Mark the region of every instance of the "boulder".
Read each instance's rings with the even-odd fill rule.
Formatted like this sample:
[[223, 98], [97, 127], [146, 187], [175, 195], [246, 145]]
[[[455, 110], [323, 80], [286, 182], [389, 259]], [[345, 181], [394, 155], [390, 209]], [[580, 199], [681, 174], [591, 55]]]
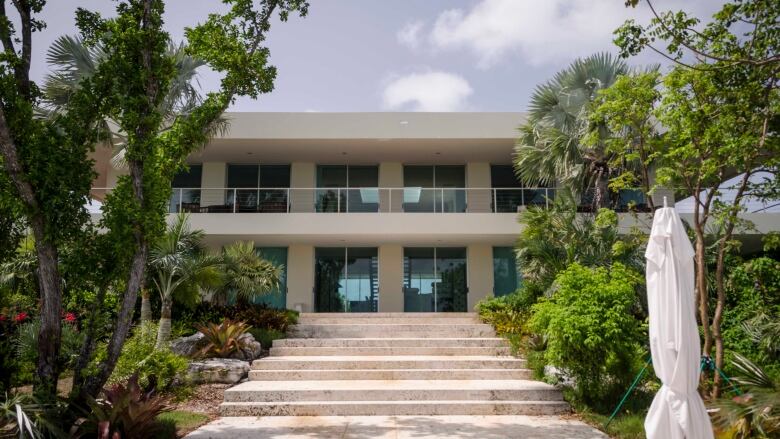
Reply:
[[238, 337], [238, 341], [240, 346], [239, 350], [233, 353], [232, 358], [248, 361], [251, 361], [258, 358], [262, 355], [263, 349], [261, 344], [257, 342], [251, 333], [245, 333]]
[[194, 361], [189, 364], [187, 375], [194, 384], [209, 383], [216, 383], [233, 384], [237, 383], [247, 376], [250, 369], [250, 363], [246, 361], [235, 359], [210, 358], [205, 360]]
[[188, 357], [192, 357], [207, 345], [207, 341], [201, 332], [197, 332], [190, 336], [178, 338], [172, 341], [170, 347], [172, 352], [176, 354]]

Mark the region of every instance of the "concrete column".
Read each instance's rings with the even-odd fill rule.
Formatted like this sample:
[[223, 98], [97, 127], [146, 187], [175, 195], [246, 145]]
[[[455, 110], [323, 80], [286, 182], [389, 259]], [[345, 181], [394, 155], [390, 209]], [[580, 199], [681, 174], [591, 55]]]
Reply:
[[201, 207], [225, 205], [226, 191], [220, 188], [226, 188], [227, 180], [226, 172], [227, 170], [225, 162], [203, 162], [202, 167], [201, 188], [203, 188], [201, 192]]
[[492, 246], [487, 244], [472, 244], [467, 247], [467, 266], [468, 286], [469, 290], [468, 295], [468, 311], [473, 311], [477, 302], [482, 299], [491, 296], [493, 291], [493, 257]]
[[[404, 186], [403, 175], [403, 165], [399, 162], [384, 162], [379, 164], [379, 188], [401, 188]], [[403, 190], [380, 190], [380, 212], [401, 212], [403, 197]]]
[[394, 244], [380, 245], [378, 249], [379, 301], [379, 312], [403, 312], [404, 308], [404, 299], [402, 291], [403, 285], [403, 246]]
[[310, 188], [316, 188], [316, 164], [308, 162], [297, 162], [291, 164], [291, 212], [314, 212], [315, 191]]
[[489, 163], [479, 162], [469, 162], [466, 166], [467, 206], [467, 212], [490, 212], [492, 203], [492, 191], [484, 188], [490, 188], [492, 183], [491, 178], [491, 169]]
[[287, 286], [288, 290], [287, 295], [287, 307], [291, 309], [296, 309], [305, 312], [314, 312], [314, 247], [310, 245], [296, 244], [292, 244], [288, 248]]

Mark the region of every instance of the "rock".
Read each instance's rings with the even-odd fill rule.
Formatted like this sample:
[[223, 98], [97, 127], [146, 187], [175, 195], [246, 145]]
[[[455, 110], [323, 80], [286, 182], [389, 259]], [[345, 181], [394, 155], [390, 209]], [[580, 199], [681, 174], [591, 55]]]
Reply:
[[178, 338], [172, 341], [170, 347], [172, 352], [176, 354], [188, 357], [193, 357], [196, 353], [204, 348], [207, 344], [205, 337], [201, 332], [197, 332], [190, 336]]
[[187, 373], [190, 379], [194, 384], [209, 383], [215, 383], [234, 384], [240, 381], [247, 376], [250, 369], [250, 363], [246, 361], [235, 359], [208, 358], [203, 360], [190, 362]]
[[251, 333], [245, 333], [238, 337], [238, 341], [240, 346], [239, 350], [233, 353], [232, 358], [239, 359], [247, 361], [251, 361], [261, 356], [263, 351], [262, 346], [259, 342], [257, 342]]

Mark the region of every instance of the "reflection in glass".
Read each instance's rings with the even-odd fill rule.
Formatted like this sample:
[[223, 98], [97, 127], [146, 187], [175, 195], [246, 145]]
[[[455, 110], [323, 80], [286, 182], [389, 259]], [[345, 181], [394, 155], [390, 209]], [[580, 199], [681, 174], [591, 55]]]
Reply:
[[168, 211], [172, 213], [181, 211], [186, 212], [199, 212], [201, 199], [201, 191], [197, 188], [201, 188], [202, 165], [190, 165], [187, 170], [182, 171], [176, 174], [172, 181], [172, 194]]
[[467, 306], [466, 248], [404, 248], [404, 312], [466, 312]]
[[378, 308], [377, 248], [316, 248], [315, 253], [315, 312], [376, 312]]
[[511, 247], [493, 247], [494, 290], [493, 293], [495, 297], [498, 297], [509, 294], [517, 290], [521, 279], [516, 260], [514, 249]]
[[269, 261], [282, 268], [280, 279], [279, 286], [268, 294], [258, 297], [254, 302], [258, 304], [264, 304], [271, 308], [286, 309], [287, 275], [287, 247], [259, 247], [255, 249], [261, 257]]
[[378, 166], [319, 165], [317, 171], [317, 189], [315, 193], [315, 211], [320, 212], [378, 212], [379, 208], [378, 181]]
[[403, 211], [408, 212], [465, 212], [466, 208], [465, 173], [465, 168], [461, 165], [429, 166], [417, 165], [406, 165], [404, 169], [404, 182]]

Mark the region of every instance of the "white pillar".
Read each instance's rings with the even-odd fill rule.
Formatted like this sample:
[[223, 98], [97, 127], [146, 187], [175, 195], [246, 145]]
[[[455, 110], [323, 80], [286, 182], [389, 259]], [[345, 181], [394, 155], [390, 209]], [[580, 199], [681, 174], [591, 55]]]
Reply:
[[314, 212], [314, 205], [315, 195], [312, 189], [316, 187], [316, 164], [308, 162], [296, 162], [291, 164], [291, 212]]
[[296, 244], [292, 244], [288, 248], [287, 285], [287, 307], [291, 309], [298, 309], [303, 312], [314, 312], [314, 247], [310, 245]]
[[491, 211], [492, 195], [492, 191], [485, 188], [490, 188], [492, 183], [491, 178], [491, 168], [489, 163], [481, 162], [470, 162], [466, 164], [467, 206], [467, 211], [471, 213], [478, 212], [484, 213]]
[[215, 206], [220, 206], [225, 204], [226, 196], [226, 192], [223, 188], [227, 186], [226, 166], [226, 162], [204, 162], [202, 165], [201, 188], [201, 201], [200, 203], [202, 207]]
[[470, 244], [467, 249], [467, 265], [468, 287], [468, 311], [473, 311], [477, 302], [484, 298], [491, 296], [493, 291], [493, 255], [492, 246], [487, 244]]
[[403, 259], [403, 246], [395, 244], [379, 245], [378, 252], [379, 302], [378, 312], [403, 312], [404, 308], [403, 285], [404, 280]]
[[[404, 186], [403, 175], [403, 165], [399, 162], [384, 162], [379, 164], [379, 179], [378, 183], [380, 188], [401, 188]], [[401, 212], [403, 197], [403, 190], [396, 190], [390, 191], [385, 189], [380, 191], [380, 212]]]

